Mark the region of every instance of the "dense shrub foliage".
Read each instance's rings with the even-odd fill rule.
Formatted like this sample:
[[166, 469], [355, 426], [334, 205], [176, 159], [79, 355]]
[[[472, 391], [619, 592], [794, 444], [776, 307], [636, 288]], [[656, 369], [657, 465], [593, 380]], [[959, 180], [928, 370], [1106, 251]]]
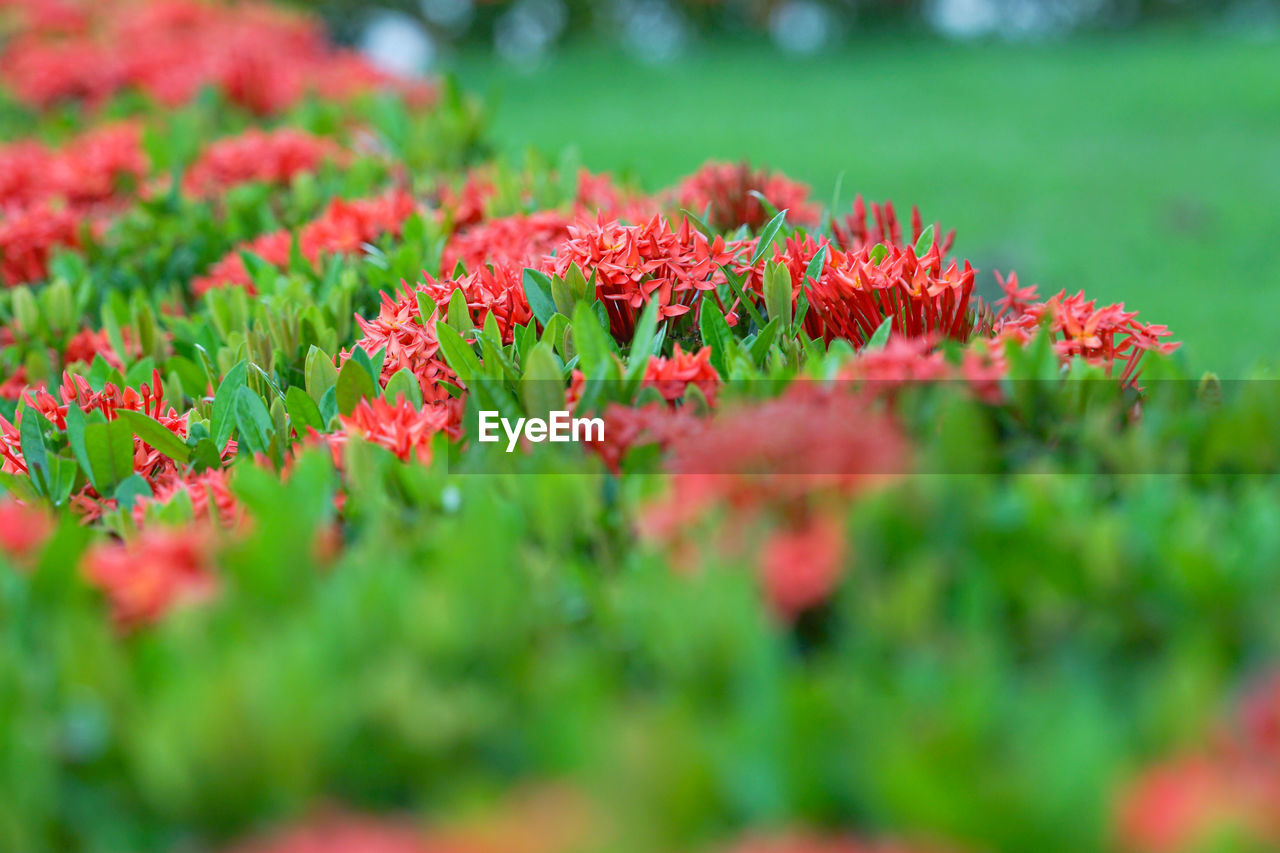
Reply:
[[[1280, 846], [1279, 656], [1280, 554], [1280, 393], [1268, 377], [1229, 382], [1190, 373], [1170, 331], [1080, 293], [1042, 291], [1009, 273], [987, 294], [948, 232], [884, 203], [830, 210], [785, 175], [715, 163], [654, 194], [560, 161], [488, 162], [478, 107], [451, 89], [388, 80], [326, 44], [310, 21], [265, 6], [165, 3], [8, 3], [0, 179], [0, 849], [18, 851], [734, 851], [738, 853], [1265, 850]], [[482, 439], [481, 412], [527, 420], [562, 411], [602, 421], [603, 434], [579, 443]]]

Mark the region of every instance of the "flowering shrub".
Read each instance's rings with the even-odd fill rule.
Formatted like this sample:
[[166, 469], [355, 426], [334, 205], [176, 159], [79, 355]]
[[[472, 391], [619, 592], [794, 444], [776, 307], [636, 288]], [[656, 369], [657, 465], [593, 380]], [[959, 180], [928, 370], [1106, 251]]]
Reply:
[[[1045, 299], [1011, 273], [986, 285], [950, 234], [884, 202], [824, 211], [799, 182], [751, 165], [710, 164], [672, 187], [648, 191], [568, 166], [487, 162], [473, 103], [386, 80], [328, 44], [308, 19], [258, 4], [29, 2], [0, 4], [11, 31], [0, 58], [0, 81], [32, 119], [31, 138], [5, 144], [0, 160], [0, 850], [467, 851], [1137, 851], [1278, 848], [1275, 687], [1246, 694], [1238, 723], [1203, 735], [1250, 671], [1280, 659], [1275, 630], [1280, 393], [1273, 382], [1193, 376], [1169, 329], [1067, 289]], [[530, 427], [567, 413], [603, 431], [553, 446]], [[491, 441], [480, 413], [522, 426]]]

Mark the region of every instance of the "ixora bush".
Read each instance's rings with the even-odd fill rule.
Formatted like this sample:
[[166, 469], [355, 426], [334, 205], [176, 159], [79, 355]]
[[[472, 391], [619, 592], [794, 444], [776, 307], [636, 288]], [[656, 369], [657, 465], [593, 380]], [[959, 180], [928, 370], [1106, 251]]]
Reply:
[[[2, 120], [30, 135], [0, 147], [0, 381], [0, 849], [19, 851], [735, 851], [741, 853], [1262, 850], [1280, 848], [1278, 663], [1280, 394], [1272, 381], [1191, 376], [1168, 330], [1078, 294], [1043, 297], [1010, 274], [988, 301], [942, 231], [885, 204], [826, 211], [784, 175], [715, 163], [653, 195], [569, 163], [486, 164], [477, 108], [455, 93], [383, 80], [326, 47], [305, 20], [257, 5], [8, 3], [16, 27], [0, 63], [12, 96]], [[112, 74], [73, 76], [64, 60], [94, 47]], [[577, 442], [546, 441], [536, 423], [589, 425]], [[121, 50], [132, 25], [152, 36]]]

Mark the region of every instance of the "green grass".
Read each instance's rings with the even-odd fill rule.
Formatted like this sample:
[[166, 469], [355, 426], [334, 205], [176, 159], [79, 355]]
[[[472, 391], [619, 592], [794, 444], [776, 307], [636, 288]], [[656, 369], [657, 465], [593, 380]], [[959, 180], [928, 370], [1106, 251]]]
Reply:
[[481, 55], [464, 55], [454, 64], [463, 86], [497, 96], [494, 137], [512, 154], [530, 146], [550, 152], [574, 145], [590, 168], [631, 173], [650, 189], [665, 185], [709, 159], [751, 159], [811, 183], [817, 196], [829, 199], [841, 174], [844, 204], [858, 191], [871, 199], [890, 198], [958, 230], [958, 251], [981, 269], [1015, 269], [1046, 292], [1066, 288], [1139, 309], [1146, 320], [1170, 324], [1194, 366], [1236, 377], [1258, 362], [1274, 362], [1280, 313], [1280, 269], [1272, 259], [1280, 191], [1280, 117], [1273, 94], [1280, 46], [1164, 34], [1028, 46], [966, 46], [917, 41], [856, 42], [839, 55], [799, 60], [779, 57], [766, 50], [712, 43], [676, 66], [650, 67], [597, 47], [570, 48], [533, 73], [521, 73]]

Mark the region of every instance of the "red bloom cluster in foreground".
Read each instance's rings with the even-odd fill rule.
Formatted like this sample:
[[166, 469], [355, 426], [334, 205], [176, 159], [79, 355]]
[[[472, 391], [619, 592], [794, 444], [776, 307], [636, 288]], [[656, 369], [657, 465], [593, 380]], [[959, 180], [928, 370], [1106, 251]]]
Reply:
[[428, 402], [443, 402], [448, 398], [442, 382], [457, 383], [456, 378], [439, 352], [440, 347], [435, 328], [440, 313], [438, 308], [428, 317], [421, 317], [416, 292], [405, 285], [402, 297], [397, 300], [383, 292], [380, 313], [372, 319], [356, 318], [363, 335], [354, 344], [371, 356], [384, 351], [381, 380], [384, 386], [399, 370], [406, 369], [419, 380], [424, 400]]
[[809, 188], [780, 174], [752, 169], [748, 164], [708, 163], [680, 183], [674, 192], [677, 205], [697, 216], [707, 213], [706, 223], [718, 231], [732, 231], [743, 225], [757, 230], [772, 216], [758, 197], [763, 196], [775, 210], [788, 210], [787, 220], [794, 225], [812, 226], [817, 224], [821, 216], [821, 209], [809, 199]]
[[340, 99], [391, 82], [357, 56], [331, 49], [318, 25], [307, 18], [261, 3], [218, 4], [186, 0], [136, 3], [125, 0], [94, 0], [73, 5], [74, 13], [54, 20], [36, 14], [6, 49], [0, 64], [0, 78], [23, 102], [41, 108], [70, 98], [97, 104], [121, 90], [134, 87], [170, 107], [191, 100], [203, 86], [212, 86], [232, 101], [258, 114], [271, 114], [288, 108], [309, 92]]
[[123, 628], [131, 628], [157, 620], [178, 603], [206, 599], [217, 589], [211, 561], [211, 539], [196, 527], [174, 528], [155, 526], [145, 528], [130, 542], [105, 542], [95, 545], [84, 557], [84, 572], [89, 581], [104, 592], [111, 603], [114, 619]]
[[335, 142], [300, 130], [285, 127], [270, 131], [252, 129], [240, 135], [216, 141], [203, 150], [184, 178], [183, 187], [193, 195], [213, 196], [239, 184], [255, 181], [284, 184], [298, 174], [316, 170], [324, 161], [336, 158], [340, 150]]
[[350, 436], [356, 436], [390, 450], [403, 461], [431, 462], [431, 443], [434, 435], [450, 430], [452, 414], [447, 404], [425, 406], [419, 409], [403, 398], [392, 404], [383, 399], [360, 400], [350, 415], [339, 416], [345, 434], [330, 437], [330, 445], [336, 449]]
[[455, 291], [461, 291], [466, 302], [471, 323], [481, 329], [489, 316], [493, 316], [505, 344], [513, 342], [515, 326], [529, 323], [533, 318], [522, 284], [522, 267], [500, 263], [491, 267], [481, 265], [471, 274], [455, 279], [438, 280], [426, 275], [426, 284], [420, 288], [439, 305], [446, 306]]
[[1232, 726], [1216, 735], [1208, 747], [1164, 761], [1144, 772], [1124, 793], [1120, 804], [1117, 830], [1122, 848], [1138, 853], [1180, 853], [1199, 850], [1216, 836], [1226, 833], [1268, 849], [1280, 845], [1280, 676], [1273, 675], [1244, 697]]
[[829, 508], [870, 485], [903, 472], [907, 453], [903, 439], [884, 417], [874, 414], [863, 397], [822, 388], [800, 381], [778, 398], [726, 412], [705, 423], [688, 424], [670, 439], [666, 467], [673, 475], [671, 495], [650, 507], [643, 522], [646, 534], [678, 546], [684, 532], [719, 507], [732, 508], [721, 544], [729, 554], [757, 528], [773, 529], [759, 556], [762, 579], [771, 603], [784, 616], [791, 617], [824, 601], [838, 581], [847, 560], [846, 546], [837, 514], [829, 514]]
[[0, 553], [11, 560], [22, 563], [32, 558], [43, 545], [53, 528], [53, 522], [44, 511], [36, 507], [26, 505], [12, 498], [0, 498]]
[[[332, 201], [321, 216], [304, 226], [297, 235], [299, 250], [310, 263], [317, 264], [324, 254], [357, 252], [362, 244], [373, 241], [386, 234], [398, 234], [404, 223], [417, 209], [414, 199], [404, 191], [394, 190], [376, 197], [350, 201], [339, 199]], [[202, 295], [212, 289], [234, 285], [245, 286], [251, 294], [257, 292], [240, 251], [247, 251], [282, 269], [288, 266], [294, 239], [293, 232], [285, 229], [263, 235], [230, 252], [204, 276], [192, 281], [192, 290], [197, 295]]]

